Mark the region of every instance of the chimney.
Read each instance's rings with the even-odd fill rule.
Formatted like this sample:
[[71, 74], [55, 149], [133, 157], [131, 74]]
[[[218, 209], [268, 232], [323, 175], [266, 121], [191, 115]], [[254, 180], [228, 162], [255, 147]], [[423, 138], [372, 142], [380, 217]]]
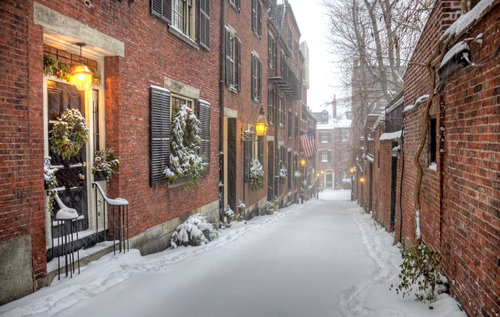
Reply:
[[334, 94], [334, 98], [332, 102], [332, 115], [334, 120], [336, 120], [337, 116], [337, 104], [336, 97]]

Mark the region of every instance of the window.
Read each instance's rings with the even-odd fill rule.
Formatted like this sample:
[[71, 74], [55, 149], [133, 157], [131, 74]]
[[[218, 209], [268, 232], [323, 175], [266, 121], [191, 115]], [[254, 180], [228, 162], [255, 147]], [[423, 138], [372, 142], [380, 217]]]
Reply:
[[176, 106], [186, 105], [192, 109], [196, 113], [201, 124], [200, 126], [201, 130], [200, 135], [201, 139], [200, 154], [204, 155], [207, 162], [210, 162], [210, 114], [211, 110], [210, 103], [199, 99], [197, 108], [195, 100], [176, 95], [171, 94], [169, 90], [161, 87], [151, 86], [150, 88], [151, 124], [151, 147], [150, 151], [151, 159], [151, 165], [150, 184], [155, 185], [166, 182], [163, 172], [170, 162], [170, 139], [171, 117], [173, 110]]
[[434, 163], [436, 162], [437, 138], [437, 119], [435, 118], [430, 118], [429, 133], [429, 163]]
[[282, 128], [285, 126], [285, 104], [282, 96], [280, 95], [278, 95], [278, 99], [279, 123]]
[[293, 175], [292, 172], [292, 168], [291, 164], [292, 160], [292, 155], [291, 151], [288, 151], [287, 163], [287, 176], [288, 190], [291, 190], [292, 180]]
[[270, 32], [268, 35], [268, 62], [269, 68], [275, 72], [276, 72], [277, 68], [277, 46], [276, 41]]
[[288, 113], [288, 138], [291, 139], [292, 139], [293, 124], [293, 120], [292, 113], [290, 110]]
[[[196, 13], [195, 0], [151, 0], [151, 13], [167, 22], [173, 29], [186, 36], [191, 40], [195, 40], [195, 27], [196, 23], [195, 19]], [[204, 48], [209, 49], [210, 27], [210, 0], [200, 0], [199, 17], [199, 44]]]
[[230, 29], [226, 27], [225, 32], [225, 77], [226, 86], [241, 92], [241, 42]]
[[241, 0], [229, 0], [230, 5], [238, 12], [241, 12]]
[[320, 144], [321, 143], [330, 143], [331, 141], [331, 134], [327, 132], [323, 132], [319, 133]]
[[194, 38], [194, 34], [192, 24], [193, 26], [193, 16], [194, 12], [193, 5], [193, 0], [172, 0], [172, 25], [180, 31], [189, 37]]
[[304, 121], [306, 121], [307, 117], [307, 106], [304, 104], [302, 104], [302, 110], [301, 117], [302, 115], [301, 119]]
[[321, 150], [323, 151], [319, 151], [320, 162], [330, 162], [331, 158], [331, 152], [327, 150]]
[[255, 35], [260, 39], [262, 36], [262, 6], [260, 0], [252, 0], [252, 29]]
[[251, 66], [252, 70], [251, 75], [251, 81], [252, 97], [253, 101], [258, 102], [262, 101], [261, 100], [262, 92], [262, 64], [260, 60], [256, 54], [252, 52], [251, 57]]
[[275, 94], [275, 90], [273, 85], [269, 85], [268, 88], [268, 112], [267, 110], [268, 120], [269, 124], [273, 125], [274, 123], [275, 99], [276, 101]]

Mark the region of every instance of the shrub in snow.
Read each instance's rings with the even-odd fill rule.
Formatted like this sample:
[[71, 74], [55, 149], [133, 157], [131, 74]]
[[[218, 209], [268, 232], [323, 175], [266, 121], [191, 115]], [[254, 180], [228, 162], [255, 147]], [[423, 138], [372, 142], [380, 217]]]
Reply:
[[226, 219], [228, 223], [232, 221], [234, 216], [235, 216], [235, 212], [228, 206], [226, 206], [224, 210], [225, 221]]
[[170, 166], [164, 170], [165, 177], [170, 183], [174, 183], [177, 179], [182, 178], [186, 180], [190, 186], [196, 185], [197, 181], [207, 166], [207, 163], [203, 161], [203, 157], [199, 154], [200, 150], [201, 139], [200, 135], [201, 131], [200, 122], [190, 108], [185, 105], [183, 105], [174, 109], [175, 114], [172, 123], [172, 133], [170, 162]]
[[[412, 294], [414, 290], [417, 300], [431, 303], [436, 300], [436, 287], [443, 284], [443, 280], [438, 270], [440, 265], [441, 259], [440, 254], [431, 250], [423, 242], [417, 246], [409, 245], [405, 246], [402, 250], [403, 263], [400, 265], [401, 271], [399, 275], [400, 283], [396, 288], [393, 284], [390, 289], [395, 288], [397, 293], [404, 297]], [[433, 306], [428, 307], [432, 309]]]
[[259, 160], [252, 160], [250, 164], [250, 174], [249, 176], [250, 182], [249, 186], [252, 191], [256, 191], [260, 189], [264, 188], [264, 170]]
[[177, 227], [175, 232], [172, 235], [170, 243], [173, 248], [175, 248], [178, 246], [198, 246], [207, 243], [212, 240], [218, 237], [217, 230], [213, 226], [213, 225], [207, 222], [206, 218], [198, 214], [196, 214], [191, 216], [182, 224]]

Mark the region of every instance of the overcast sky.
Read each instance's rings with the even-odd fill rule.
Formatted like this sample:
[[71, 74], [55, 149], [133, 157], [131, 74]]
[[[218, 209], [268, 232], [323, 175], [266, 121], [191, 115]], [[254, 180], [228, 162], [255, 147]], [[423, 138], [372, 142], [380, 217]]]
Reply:
[[301, 33], [301, 37], [300, 41], [306, 41], [309, 47], [310, 79], [310, 87], [308, 91], [308, 104], [314, 111], [318, 110], [320, 105], [333, 99], [334, 94], [339, 98], [342, 94], [340, 83], [337, 77], [336, 70], [332, 62], [334, 57], [330, 52], [327, 36], [328, 28], [327, 24], [328, 20], [325, 14], [320, 0], [289, 0]]

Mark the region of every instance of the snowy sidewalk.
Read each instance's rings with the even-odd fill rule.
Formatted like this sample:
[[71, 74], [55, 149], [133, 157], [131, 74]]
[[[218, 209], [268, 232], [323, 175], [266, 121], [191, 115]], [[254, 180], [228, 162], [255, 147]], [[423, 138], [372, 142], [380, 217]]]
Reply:
[[447, 295], [440, 295], [432, 310], [411, 298], [404, 299], [389, 289], [390, 283], [397, 284], [401, 259], [399, 250], [392, 245], [393, 237], [376, 225], [370, 217], [350, 201], [350, 191], [327, 191], [320, 193], [319, 200], [313, 199], [302, 205], [293, 205], [273, 215], [254, 218], [246, 223], [236, 221], [231, 228], [222, 230], [218, 239], [204, 246], [172, 249], [142, 258], [136, 249], [124, 255], [107, 255], [83, 268], [81, 274], [69, 279], [55, 280], [52, 285], [26, 297], [0, 307], [0, 315], [13, 316], [33, 315], [38, 316], [247, 316], [466, 316], [458, 308], [457, 303]]

